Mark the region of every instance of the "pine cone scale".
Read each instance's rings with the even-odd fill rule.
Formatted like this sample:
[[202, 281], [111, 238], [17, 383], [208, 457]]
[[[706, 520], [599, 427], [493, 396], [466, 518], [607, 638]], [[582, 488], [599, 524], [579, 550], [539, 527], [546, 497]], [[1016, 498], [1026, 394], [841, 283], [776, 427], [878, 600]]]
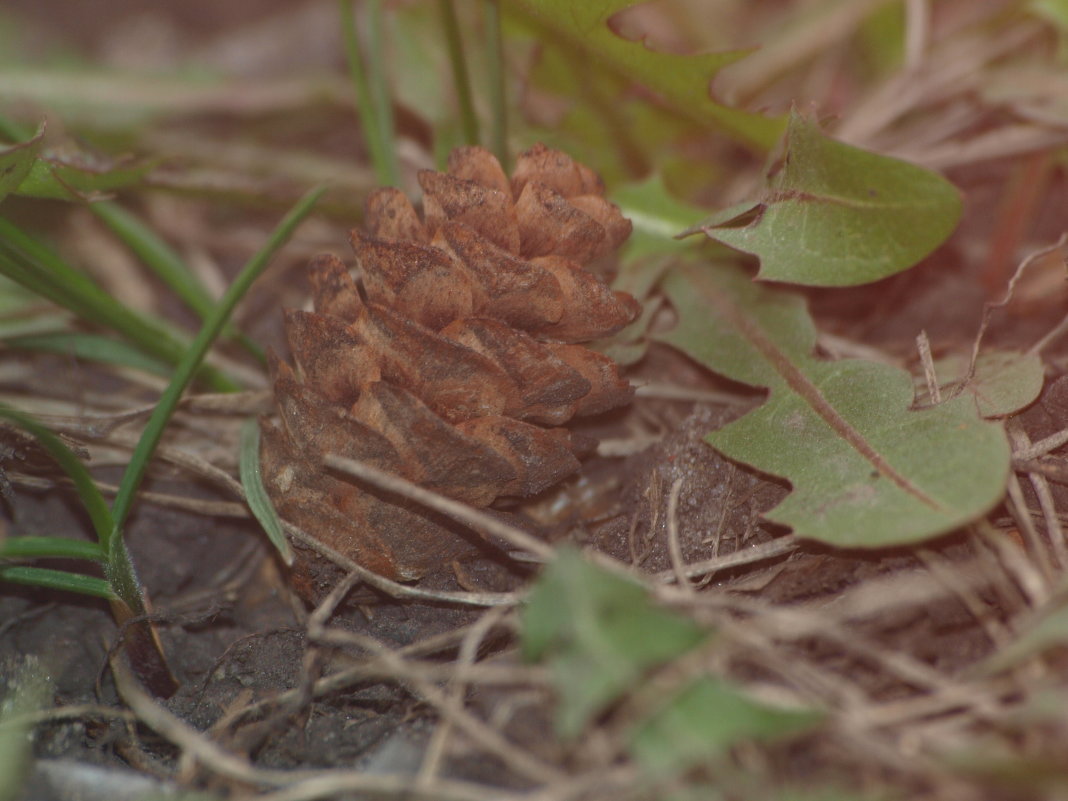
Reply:
[[[520, 156], [510, 179], [492, 155], [479, 148], [460, 148], [450, 156], [448, 173], [421, 172], [422, 216], [398, 189], [377, 190], [367, 201], [366, 233], [353, 232], [350, 241], [358, 264], [359, 285], [337, 256], [319, 256], [309, 265], [314, 312], [287, 311], [284, 329], [297, 370], [271, 357], [278, 420], [263, 422], [262, 468], [268, 490], [282, 514], [322, 542], [386, 577], [414, 579], [471, 550], [472, 542], [447, 521], [407, 501], [331, 474], [322, 467], [324, 454], [333, 453], [373, 464], [436, 492], [479, 508], [535, 495], [577, 471], [592, 442], [561, 427], [575, 416], [600, 413], [628, 402], [634, 392], [609, 358], [578, 343], [609, 336], [634, 320], [641, 309], [631, 296], [614, 292], [584, 265], [611, 252], [630, 233], [630, 224], [605, 197], [597, 174], [560, 153], [538, 146]], [[302, 593], [313, 599], [324, 584], [323, 563], [302, 550], [294, 574]]]

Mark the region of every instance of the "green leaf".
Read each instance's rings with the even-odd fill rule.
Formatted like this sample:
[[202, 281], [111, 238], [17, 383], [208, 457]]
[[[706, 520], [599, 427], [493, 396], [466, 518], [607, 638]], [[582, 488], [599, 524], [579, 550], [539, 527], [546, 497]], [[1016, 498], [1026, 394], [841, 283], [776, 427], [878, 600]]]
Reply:
[[758, 278], [816, 286], [849, 286], [876, 281], [911, 267], [944, 241], [954, 229], [962, 211], [959, 192], [942, 177], [923, 168], [837, 142], [823, 135], [817, 126], [794, 111], [790, 119], [783, 165], [770, 175], [761, 201], [737, 205], [719, 212], [691, 229], [760, 259]]
[[84, 153], [61, 155], [53, 154], [36, 159], [29, 172], [16, 191], [20, 195], [39, 198], [65, 200], [91, 200], [97, 195], [139, 183], [153, 165], [149, 163], [124, 161], [120, 162], [104, 161]]
[[51, 694], [51, 682], [47, 671], [39, 662], [36, 656], [28, 655], [23, 657], [19, 663], [0, 666], [6, 680], [6, 691], [0, 703], [0, 801], [14, 801], [22, 796], [21, 790], [26, 772], [32, 763], [32, 740], [29, 735], [32, 727], [26, 722], [17, 720], [43, 707], [49, 702]]
[[707, 634], [689, 620], [654, 606], [642, 586], [587, 563], [575, 549], [562, 549], [556, 561], [549, 565], [536, 583], [523, 610], [522, 648], [527, 659], [547, 661], [552, 671], [554, 685], [560, 700], [555, 721], [560, 736], [571, 739], [580, 733], [589, 719], [628, 691], [648, 669], [675, 658], [703, 640]]
[[99, 597], [109, 600], [114, 600], [118, 598], [110, 583], [104, 579], [67, 571], [15, 565], [0, 565], [0, 582], [4, 581], [49, 589]]
[[656, 173], [643, 181], [625, 185], [613, 191], [610, 197], [620, 208], [624, 216], [631, 220], [633, 227], [631, 235], [626, 242], [622, 258], [629, 260], [642, 258], [649, 255], [674, 254], [693, 247], [693, 241], [678, 239], [678, 235], [690, 226], [704, 212], [700, 208], [681, 201], [671, 195], [664, 184], [663, 177]]
[[0, 419], [8, 420], [31, 434], [58, 464], [72, 481], [93, 525], [95, 532], [103, 545], [113, 523], [111, 513], [103, 496], [86, 467], [74, 452], [53, 432], [29, 415], [0, 404]]
[[25, 141], [0, 149], [0, 202], [8, 195], [17, 190], [27, 177], [34, 164], [40, 149], [44, 134], [43, 124], [33, 137]]
[[721, 755], [729, 748], [743, 741], [778, 739], [800, 732], [818, 723], [822, 716], [814, 711], [775, 708], [753, 700], [740, 689], [717, 678], [705, 676], [693, 680], [656, 712], [636, 727], [631, 738], [631, 748], [643, 771], [651, 778], [664, 779]]
[[[17, 282], [56, 304], [68, 309], [86, 321], [115, 331], [151, 355], [175, 364], [184, 350], [184, 344], [169, 330], [156, 321], [145, 318], [124, 306], [82, 272], [71, 267], [52, 251], [7, 220], [0, 218], [0, 273]], [[216, 391], [233, 391], [239, 386], [227, 376], [206, 365], [200, 375]]]
[[9, 537], [0, 543], [0, 558], [9, 559], [50, 558], [81, 559], [100, 562], [105, 558], [104, 552], [99, 543], [59, 537], [31, 536]]
[[678, 326], [661, 339], [731, 380], [771, 390], [764, 405], [707, 437], [710, 443], [729, 458], [790, 481], [794, 491], [765, 517], [793, 528], [797, 535], [844, 547], [876, 547], [917, 542], [954, 529], [987, 513], [1001, 498], [1009, 472], [1010, 448], [1001, 426], [981, 419], [973, 399], [964, 395], [927, 409], [913, 410], [913, 381], [906, 372], [881, 364], [857, 360], [823, 361], [814, 357], [816, 332], [800, 296], [755, 284], [741, 271], [724, 265], [702, 270], [690, 264], [668, 276], [663, 286], [678, 314]]
[[146, 425], [126, 467], [111, 509], [114, 520], [114, 541], [118, 536], [131, 508], [138, 488], [154, 451], [172, 414], [214, 340], [226, 324], [233, 310], [252, 284], [266, 268], [273, 256], [310, 212], [325, 190], [318, 188], [307, 193], [281, 221], [263, 247], [251, 257], [207, 318], [197, 335], [178, 361], [171, 380], [156, 406]]
[[1064, 31], [1068, 31], [1068, 0], [1033, 0], [1029, 5], [1031, 12], [1048, 20]]
[[[1039, 354], [992, 350], [980, 354], [976, 361], [974, 375], [962, 388], [961, 384], [967, 373], [970, 357], [963, 354], [956, 354], [936, 361], [934, 366], [943, 398], [962, 393], [972, 398], [981, 416], [985, 418], [1005, 417], [1025, 408], [1038, 398], [1045, 380], [1045, 367]], [[925, 386], [920, 386], [919, 400], [929, 402]]]
[[58, 332], [5, 338], [4, 344], [11, 348], [58, 353], [102, 363], [132, 368], [156, 375], [170, 377], [173, 368], [167, 363], [147, 355], [141, 350], [125, 342], [91, 334], [67, 332]]
[[266, 533], [286, 565], [292, 565], [294, 557], [280, 520], [263, 483], [260, 466], [260, 430], [257, 420], [250, 418], [242, 426], [240, 442], [240, 476], [249, 508]]
[[[214, 306], [215, 302], [209, 291], [179, 255], [148, 226], [133, 214], [118, 204], [107, 201], [91, 203], [89, 208], [99, 218], [137, 255], [142, 262], [171, 289], [202, 319], [208, 315]], [[261, 349], [229, 325], [223, 332], [227, 338], [236, 339], [259, 361], [266, 362]]]
[[585, 54], [627, 80], [638, 82], [655, 91], [676, 111], [701, 125], [715, 125], [748, 143], [766, 150], [772, 146], [783, 130], [783, 121], [725, 106], [714, 101], [710, 95], [710, 83], [717, 71], [745, 56], [746, 51], [687, 55], [682, 55], [651, 50], [642, 42], [629, 41], [616, 34], [611, 27], [611, 16], [635, 4], [634, 0], [600, 0], [596, 2], [575, 2], [571, 0], [516, 0], [508, 5], [509, 10], [518, 9], [547, 32], [540, 37], [546, 43], [561, 42]]

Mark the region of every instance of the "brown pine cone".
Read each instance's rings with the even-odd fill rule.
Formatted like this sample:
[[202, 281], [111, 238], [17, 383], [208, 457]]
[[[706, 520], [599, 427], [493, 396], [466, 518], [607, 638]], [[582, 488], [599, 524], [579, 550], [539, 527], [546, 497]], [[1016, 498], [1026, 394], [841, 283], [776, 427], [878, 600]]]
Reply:
[[[262, 469], [267, 488], [281, 515], [334, 549], [384, 576], [413, 580], [472, 549], [471, 543], [424, 509], [335, 478], [322, 469], [325, 452], [361, 460], [447, 496], [483, 508], [501, 499], [533, 496], [574, 472], [592, 443], [559, 427], [574, 416], [600, 413], [628, 402], [633, 392], [610, 359], [577, 343], [608, 336], [634, 320], [641, 309], [633, 297], [613, 291], [582, 265], [614, 251], [630, 233], [631, 225], [603, 195], [603, 185], [592, 171], [563, 154], [538, 145], [520, 157], [510, 182], [491, 153], [475, 147], [454, 150], [445, 173], [422, 171], [423, 219], [400, 190], [380, 188], [367, 200], [367, 233], [351, 232], [362, 290], [337, 256], [321, 255], [310, 264], [315, 312], [286, 311], [285, 330], [296, 368], [271, 358], [279, 422], [263, 421]], [[312, 557], [299, 552], [295, 578], [306, 596], [314, 596]]]

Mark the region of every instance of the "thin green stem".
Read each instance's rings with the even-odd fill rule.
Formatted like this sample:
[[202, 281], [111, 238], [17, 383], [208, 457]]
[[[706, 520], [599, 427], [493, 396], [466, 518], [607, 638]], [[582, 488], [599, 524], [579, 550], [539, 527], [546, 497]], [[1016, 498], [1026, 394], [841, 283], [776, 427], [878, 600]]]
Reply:
[[386, 149], [390, 158], [391, 185], [399, 185], [400, 175], [394, 141], [395, 135], [391, 95], [388, 77], [389, 69], [385, 59], [384, 46], [386, 31], [382, 13], [382, 0], [369, 0], [369, 26], [370, 30], [368, 71], [373, 101], [375, 105], [380, 137], [386, 144]]
[[452, 0], [438, 0], [452, 71], [454, 84], [457, 95], [461, 125], [465, 143], [471, 145], [477, 145], [480, 141], [479, 125], [473, 104], [469, 73], [456, 10]]
[[237, 303], [266, 267], [270, 260], [316, 203], [325, 189], [317, 188], [303, 197], [281, 222], [264, 247], [251, 258], [209, 315], [193, 342], [181, 357], [173, 377], [152, 414], [135, 448], [122, 479], [111, 509], [115, 533], [110, 542], [114, 546], [126, 520], [150, 459], [184, 391], [213, 342], [225, 324]]
[[[355, 14], [352, 0], [339, 0], [342, 30], [351, 79], [355, 90], [361, 125], [379, 184], [395, 186], [399, 184], [399, 170], [393, 145], [392, 108], [388, 103], [384, 113], [388, 115], [383, 120], [383, 111], [377, 97], [381, 90], [381, 86], [372, 91], [371, 78], [379, 83], [383, 80], [381, 64], [377, 70], [372, 67], [370, 80], [356, 25]], [[376, 53], [380, 56], [379, 44], [375, 42], [380, 30], [372, 30], [371, 39], [375, 48], [371, 56], [373, 62]], [[379, 3], [374, 3], [372, 9]]]
[[509, 171], [507, 98], [506, 85], [506, 72], [503, 51], [503, 41], [499, 0], [484, 0], [484, 23], [486, 30], [488, 96], [491, 109], [491, 123], [490, 146], [505, 172]]

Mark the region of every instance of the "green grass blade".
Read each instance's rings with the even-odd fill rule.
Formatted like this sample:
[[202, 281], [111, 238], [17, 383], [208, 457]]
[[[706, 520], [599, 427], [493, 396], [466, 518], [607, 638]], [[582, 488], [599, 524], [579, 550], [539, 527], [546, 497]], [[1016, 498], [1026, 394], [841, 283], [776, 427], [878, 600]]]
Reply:
[[4, 344], [13, 349], [58, 353], [101, 363], [133, 368], [148, 373], [167, 377], [171, 375], [172, 367], [167, 363], [147, 355], [141, 350], [125, 342], [97, 335], [66, 332], [58, 332], [15, 337], [5, 339]]
[[286, 564], [290, 566], [293, 562], [293, 554], [276, 511], [264, 486], [260, 468], [260, 431], [257, 419], [250, 418], [242, 425], [240, 445], [240, 475], [249, 508], [259, 522]]
[[351, 79], [355, 90], [361, 125], [379, 185], [399, 186], [399, 174], [393, 142], [391, 109], [389, 121], [381, 120], [380, 110], [373, 94], [357, 30], [352, 0], [339, 0], [342, 30]]
[[35, 655], [27, 655], [17, 660], [10, 660], [5, 666], [6, 693], [0, 700], [0, 801], [14, 801], [25, 796], [22, 791], [25, 777], [32, 763], [33, 740], [30, 734], [32, 724], [25, 720], [26, 716], [49, 704], [52, 696], [52, 688], [47, 666], [41, 664]]
[[[125, 307], [83, 273], [73, 269], [55, 254], [5, 219], [0, 218], [0, 272], [45, 298], [73, 312], [84, 320], [115, 331], [153, 356], [175, 364], [184, 352], [184, 344], [167, 329], [144, 318]], [[239, 384], [215, 369], [205, 366], [200, 375], [211, 388], [220, 391], [234, 391], [240, 388]]]
[[191, 272], [177, 253], [134, 215], [113, 202], [98, 202], [89, 205], [90, 210], [101, 220], [162, 280], [172, 289], [185, 304], [202, 318], [209, 314], [214, 305], [214, 301], [207, 291]]
[[399, 185], [400, 173], [396, 155], [393, 111], [390, 88], [388, 80], [389, 67], [386, 63], [383, 49], [386, 33], [382, 12], [383, 0], [368, 0], [368, 24], [370, 31], [368, 42], [368, 77], [372, 100], [375, 106], [380, 139], [385, 143], [385, 149], [388, 155], [391, 175], [390, 185]]
[[0, 419], [8, 420], [33, 435], [74, 483], [78, 496], [88, 513], [97, 535], [103, 546], [113, 527], [112, 514], [104, 498], [88, 470], [74, 452], [57, 437], [53, 432], [30, 416], [0, 404]]
[[479, 126], [472, 100], [470, 81], [457, 14], [452, 0], [439, 0], [439, 6], [453, 77], [459, 108], [459, 113], [465, 144], [477, 146], [480, 142]]
[[489, 83], [488, 94], [491, 110], [491, 122], [490, 147], [507, 174], [510, 169], [510, 162], [507, 141], [508, 136], [506, 79], [503, 52], [503, 41], [499, 0], [484, 0], [484, 23], [487, 33], [486, 51], [487, 77]]
[[[69, 333], [71, 318], [65, 311], [48, 314], [36, 314], [32, 316], [20, 317], [15, 316], [8, 318], [0, 317], [0, 340], [6, 345], [11, 345], [13, 340], [23, 337], [31, 337]], [[9, 286], [0, 286], [0, 296], [11, 287]]]
[[[118, 204], [110, 202], [98, 202], [89, 205], [90, 210], [109, 227], [116, 236], [192, 310], [203, 320], [214, 308], [215, 302], [206, 288], [186, 264], [179, 254], [136, 216]], [[261, 363], [266, 362], [262, 350], [228, 324], [223, 333], [226, 337], [237, 341]]]
[[0, 581], [40, 587], [46, 589], [70, 592], [113, 600], [117, 597], [110, 584], [105, 579], [61, 570], [13, 565], [0, 565]]
[[59, 537], [37, 536], [22, 536], [20, 537], [9, 537], [0, 544], [0, 558], [16, 559], [55, 558], [82, 559], [99, 562], [104, 561], [104, 552], [99, 543]]
[[284, 243], [322, 195], [324, 188], [318, 188], [306, 194], [286, 216], [275, 230], [265, 246], [250, 259], [208, 317], [193, 342], [181, 357], [173, 377], [150, 418], [135, 448], [120, 484], [112, 509], [114, 527], [112, 545], [117, 540], [150, 459], [184, 391], [217, 335], [225, 324], [236, 305], [255, 279], [261, 274], [275, 253]]

